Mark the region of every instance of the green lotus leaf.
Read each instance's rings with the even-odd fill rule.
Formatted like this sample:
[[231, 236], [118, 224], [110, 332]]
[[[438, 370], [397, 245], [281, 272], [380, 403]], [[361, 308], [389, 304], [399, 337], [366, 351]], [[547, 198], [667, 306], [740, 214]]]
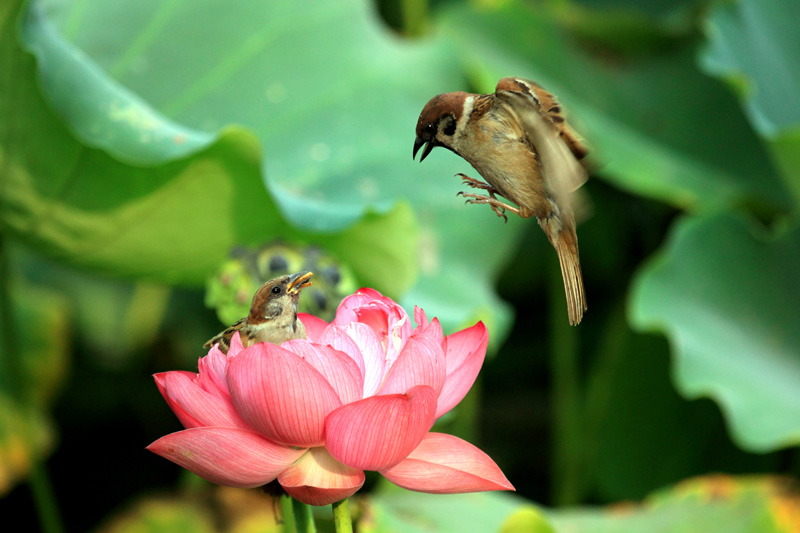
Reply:
[[792, 531], [796, 526], [797, 516], [783, 510], [795, 508], [797, 504], [797, 494], [791, 492], [786, 482], [778, 478], [760, 477], [707, 476], [688, 480], [650, 495], [642, 504], [621, 504], [602, 510], [579, 509], [571, 510], [557, 510], [547, 515], [557, 531], [568, 531], [576, 533], [636, 533], [641, 532], [680, 533], [688, 531], [739, 533], [776, 533]]
[[734, 2], [717, 2], [706, 21], [707, 44], [700, 57], [703, 69], [726, 80], [741, 97], [745, 111], [755, 130], [766, 139], [788, 188], [793, 192], [796, 205], [800, 206], [800, 161], [797, 155], [800, 151], [800, 34], [791, 22], [800, 17], [800, 4], [791, 0], [739, 0]]
[[800, 269], [800, 229], [794, 228], [770, 234], [753, 222], [741, 216], [722, 214], [713, 216], [685, 218], [678, 223], [664, 249], [638, 274], [630, 300], [630, 319], [637, 328], [665, 331], [675, 353], [674, 381], [681, 393], [689, 397], [709, 396], [719, 403], [728, 421], [733, 438], [741, 446], [752, 451], [763, 452], [800, 443], [800, 332], [795, 313], [800, 307], [800, 293], [797, 289], [797, 273]]
[[[466, 163], [446, 153], [419, 166], [410, 158], [416, 117], [429, 97], [460, 77], [448, 47], [439, 42], [403, 42], [384, 29], [364, 2], [241, 2], [226, 7], [222, 18], [217, 5], [127, 1], [111, 3], [91, 0], [87, 2], [32, 1], [21, 25], [25, 47], [36, 55], [37, 78], [16, 91], [31, 99], [43, 93], [35, 108], [53, 122], [24, 143], [26, 161], [42, 157], [32, 140], [58, 132], [57, 152], [43, 158], [58, 179], [33, 179], [23, 164], [26, 206], [13, 228], [54, 255], [117, 273], [194, 283], [215, 270], [234, 244], [258, 245], [289, 234], [292, 226], [305, 233], [304, 244], [342, 243], [345, 227], [386, 214], [400, 199], [413, 207], [423, 244], [401, 249], [411, 239], [393, 240], [374, 230], [366, 249], [404, 262], [379, 261], [381, 269], [340, 256], [364, 282], [399, 295], [420, 275], [420, 282], [402, 300], [410, 308], [418, 295], [433, 303], [427, 307], [451, 330], [479, 317], [495, 323], [498, 334], [507, 327], [511, 313], [493, 292], [493, 278], [510, 255], [522, 224], [503, 224], [487, 209], [465, 208], [455, 196], [460, 184], [451, 175], [469, 169]], [[68, 218], [49, 219], [48, 234], [28, 235], [27, 228], [52, 196], [69, 190], [56, 211]], [[73, 213], [73, 202], [87, 202], [112, 219]], [[46, 182], [63, 184], [42, 193]], [[126, 205], [126, 213], [109, 209], [114, 205]]]

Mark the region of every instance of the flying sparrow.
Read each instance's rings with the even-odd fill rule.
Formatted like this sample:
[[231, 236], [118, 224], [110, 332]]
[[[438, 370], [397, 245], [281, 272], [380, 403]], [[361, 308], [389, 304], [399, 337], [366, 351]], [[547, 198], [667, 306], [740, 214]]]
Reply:
[[[580, 266], [578, 245], [571, 199], [572, 193], [586, 181], [587, 173], [580, 161], [587, 155], [587, 150], [578, 136], [566, 122], [557, 99], [533, 82], [517, 78], [504, 78], [499, 81], [493, 94], [480, 95], [461, 92], [441, 94], [432, 98], [423, 109], [417, 123], [413, 157], [424, 144], [420, 162], [437, 146], [447, 148], [463, 158], [477, 170], [486, 182], [459, 173], [464, 185], [485, 191], [486, 195], [461, 193], [470, 204], [488, 204], [497, 215], [507, 220], [505, 210], [525, 218], [536, 216], [540, 226], [557, 252], [565, 287], [570, 324], [577, 325], [587, 307]], [[516, 207], [500, 200], [498, 196], [510, 200]]]
[[234, 333], [239, 331], [242, 344], [246, 347], [261, 342], [278, 344], [291, 339], [306, 338], [306, 328], [298, 318], [297, 311], [300, 293], [302, 289], [311, 285], [312, 272], [301, 272], [293, 275], [280, 277], [270, 280], [259, 288], [253, 297], [249, 314], [205, 343], [204, 348], [210, 348], [219, 342], [219, 348], [223, 353], [227, 353]]

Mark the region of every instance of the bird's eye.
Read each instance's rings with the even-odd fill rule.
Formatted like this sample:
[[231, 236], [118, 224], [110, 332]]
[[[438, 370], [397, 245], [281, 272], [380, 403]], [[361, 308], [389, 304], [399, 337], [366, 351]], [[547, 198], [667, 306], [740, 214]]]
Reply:
[[276, 286], [272, 288], [271, 293], [277, 295], [281, 293], [282, 291], [281, 287], [280, 286]]
[[431, 122], [432, 123], [427, 123], [424, 127], [424, 131], [427, 133], [434, 133], [435, 131], [435, 124]]

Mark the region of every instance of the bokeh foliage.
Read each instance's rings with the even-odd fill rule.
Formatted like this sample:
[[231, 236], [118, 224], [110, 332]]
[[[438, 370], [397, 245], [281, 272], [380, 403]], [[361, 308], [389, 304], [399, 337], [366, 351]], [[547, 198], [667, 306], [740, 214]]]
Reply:
[[[353, 284], [367, 285], [440, 318], [448, 332], [482, 318], [490, 328], [493, 355], [480, 388], [444, 428], [483, 441], [523, 496], [549, 506], [648, 498], [627, 511], [545, 510], [508, 495], [472, 495], [443, 499], [379, 488], [363, 503], [365, 531], [407, 530], [420, 521], [438, 530], [459, 530], [452, 517], [501, 531], [711, 531], [788, 531], [797, 525], [797, 498], [791, 485], [773, 478], [705, 478], [646, 496], [685, 477], [716, 471], [798, 474], [796, 448], [800, 439], [800, 340], [797, 327], [800, 275], [800, 34], [795, 30], [800, 4], [791, 0], [571, 0], [490, 2], [246, 1], [232, 3], [163, 1], [39, 0], [0, 3], [0, 490], [9, 491], [51, 452], [55, 475], [68, 479], [79, 471], [62, 466], [94, 444], [86, 438], [108, 421], [133, 433], [108, 439], [141, 462], [141, 446], [178, 426], [166, 418], [147, 373], [192, 366], [201, 344], [222, 325], [203, 305], [202, 286], [220, 272], [232, 248], [317, 250]], [[593, 179], [585, 186], [590, 202], [579, 233], [590, 308], [580, 328], [568, 329], [554, 255], [535, 224], [513, 218], [505, 225], [487, 209], [461, 205], [455, 172], [476, 175], [463, 160], [438, 149], [421, 166], [410, 159], [416, 115], [431, 95], [452, 90], [491, 91], [500, 76], [532, 78], [558, 95], [592, 148]], [[142, 523], [216, 525], [221, 518], [190, 514], [197, 501], [190, 490], [174, 510], [151, 498], [103, 521], [105, 530], [126, 530]], [[121, 465], [109, 467], [106, 511], [155, 485]], [[67, 505], [70, 530], [98, 525], [103, 505], [92, 511]], [[241, 310], [227, 296], [218, 310], [225, 322]], [[146, 471], [164, 487], [172, 484], [152, 460]], [[95, 461], [131, 464], [95, 449]], [[80, 473], [102, 487], [102, 474]], [[57, 494], [70, 484], [55, 477]]]

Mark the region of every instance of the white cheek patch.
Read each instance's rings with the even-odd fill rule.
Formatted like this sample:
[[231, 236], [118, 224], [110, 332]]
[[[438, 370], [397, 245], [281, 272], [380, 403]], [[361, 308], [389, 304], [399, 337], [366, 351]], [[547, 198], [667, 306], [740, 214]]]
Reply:
[[467, 131], [465, 129], [466, 123], [469, 119], [474, 107], [475, 99], [475, 95], [468, 95], [464, 100], [462, 111], [457, 121], [456, 126], [456, 133]]

